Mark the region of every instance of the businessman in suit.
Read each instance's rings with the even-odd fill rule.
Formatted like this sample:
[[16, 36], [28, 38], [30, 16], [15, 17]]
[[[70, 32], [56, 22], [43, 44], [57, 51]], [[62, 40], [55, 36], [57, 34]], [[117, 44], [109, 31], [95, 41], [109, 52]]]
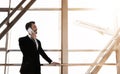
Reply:
[[31, 33], [30, 31], [28, 35], [24, 37], [20, 37], [19, 40], [19, 46], [21, 51], [23, 55], [22, 66], [21, 64], [20, 73], [23, 74], [41, 74], [41, 69], [40, 65], [41, 67], [39, 55], [41, 55], [49, 64], [58, 65], [60, 64], [56, 62], [53, 62], [47, 55], [42, 48], [40, 40], [39, 41], [36, 37], [37, 31], [37, 26], [36, 26], [34, 21], [32, 21], [28, 22], [25, 26], [25, 27], [28, 32], [28, 29], [31, 29]]

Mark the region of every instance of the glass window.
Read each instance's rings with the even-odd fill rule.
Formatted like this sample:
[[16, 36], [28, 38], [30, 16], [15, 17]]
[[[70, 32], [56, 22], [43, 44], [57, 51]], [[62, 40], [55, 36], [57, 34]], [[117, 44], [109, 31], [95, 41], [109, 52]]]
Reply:
[[0, 41], [0, 48], [5, 48], [6, 42], [6, 36], [4, 36]]
[[1, 61], [0, 59], [0, 64], [6, 63], [5, 62], [5, 52], [1, 51], [0, 52], [0, 57]]
[[[80, 49], [87, 50], [103, 50], [105, 47], [109, 42], [112, 38], [112, 37], [115, 32], [115, 31], [119, 25], [119, 11], [117, 8], [120, 6], [116, 5], [118, 0], [83, 0], [68, 0], [68, 7], [71, 8], [83, 8], [84, 10], [81, 9], [77, 10], [69, 10], [68, 13], [68, 50], [82, 50]], [[100, 53], [99, 51], [95, 52], [83, 52], [79, 51], [81, 52], [69, 52], [68, 55], [69, 63], [77, 64], [82, 63], [93, 63], [99, 54]], [[84, 74], [85, 74], [89, 66], [68, 66], [68, 70], [69, 74], [77, 73]], [[115, 66], [105, 65], [99, 70], [98, 74], [103, 74], [107, 73], [112, 74], [117, 74], [116, 70], [117, 71]], [[116, 58], [115, 53], [112, 53], [107, 60], [106, 63], [116, 63]], [[94, 9], [89, 9], [89, 8], [93, 8]], [[110, 71], [110, 72], [107, 71], [111, 70]], [[108, 2], [109, 1], [109, 4]], [[106, 4], [107, 3], [107, 6]]]
[[60, 67], [58, 66], [46, 66], [48, 67], [45, 66], [40, 67], [42, 68], [41, 71], [42, 74], [50, 73], [51, 74], [61, 74], [60, 71]]
[[[97, 11], [69, 11], [68, 24], [69, 24], [68, 27], [68, 42], [69, 40], [68, 48], [71, 49], [103, 49], [106, 45], [111, 39], [112, 35], [108, 34], [109, 33], [113, 34], [114, 32], [114, 28], [115, 28], [114, 24], [116, 23], [115, 20], [115, 15], [111, 15], [113, 14], [112, 12], [108, 13], [106, 11], [106, 13], [102, 11], [101, 12]], [[105, 32], [108, 31], [107, 33]]]
[[[34, 2], [31, 8], [61, 8], [61, 0], [51, 0], [53, 1], [49, 0], [36, 0], [35, 3]], [[21, 1], [22, 0], [16, 0], [18, 1], [14, 0], [11, 0], [11, 3], [10, 0], [3, 0], [5, 1], [1, 1], [0, 6], [1, 7], [3, 8], [6, 7], [8, 8], [9, 6], [9, 2], [12, 4], [10, 6], [13, 8], [17, 6]], [[22, 5], [23, 7], [27, 5], [25, 4], [29, 4], [27, 3], [31, 1], [30, 0], [26, 0], [24, 4]]]
[[[6, 40], [6, 35], [3, 37], [2, 38], [0, 41], [0, 48], [5, 48]], [[7, 12], [0, 12], [0, 23], [2, 23], [2, 21], [6, 18], [7, 14]], [[0, 32], [1, 34], [2, 32], [2, 31], [8, 26], [4, 24], [3, 25], [2, 27], [1, 25]]]
[[7, 16], [7, 12], [0, 12], [0, 24]]
[[112, 52], [108, 59], [107, 59], [105, 63], [116, 63], [116, 52]]
[[[67, 62], [72, 63], [78, 63], [76, 64], [83, 63], [93, 63], [94, 61], [97, 57], [99, 53], [100, 52], [69, 52], [69, 56], [68, 54], [69, 58], [68, 56], [69, 61]], [[93, 56], [94, 56], [94, 57], [93, 58]]]
[[0, 73], [3, 74], [4, 74], [4, 66], [0, 66]]
[[51, 0], [53, 1], [49, 0], [36, 0], [34, 4], [33, 4], [31, 8], [61, 8], [61, 0]]
[[[49, 0], [36, 0], [31, 7], [32, 8], [61, 8], [61, 0], [51, 0], [53, 1]], [[22, 1], [20, 0], [19, 0], [15, 1], [17, 0], [12, 0], [11, 3], [11, 7], [15, 7]], [[25, 5], [29, 3], [27, 2], [30, 2], [30, 0], [26, 0], [24, 4], [21, 6], [27, 6]]]
[[107, 66], [102, 66], [102, 67], [98, 73], [99, 74], [106, 74], [104, 73], [113, 74], [117, 74], [116, 66], [111, 66], [105, 65]]
[[[14, 52], [16, 51], [12, 52], [10, 52], [12, 51], [8, 52], [7, 57], [7, 63], [10, 64], [21, 64], [22, 60], [22, 53], [20, 52]], [[16, 56], [17, 56], [17, 57], [16, 58]]]
[[[85, 74], [87, 70], [89, 67], [87, 66], [79, 66], [81, 67], [77, 66], [70, 66], [68, 69], [68, 74], [72, 74], [76, 73]], [[102, 67], [98, 73], [99, 74], [106, 74], [104, 73], [113, 74], [117, 74], [116, 70], [116, 66], [102, 66]]]
[[15, 25], [11, 30], [11, 35], [9, 39], [10, 39], [9, 44], [9, 48], [12, 49], [17, 49], [19, 48], [18, 43], [18, 38], [22, 36], [25, 36], [27, 33], [25, 29], [25, 24], [30, 21], [35, 21], [38, 28], [38, 32], [37, 37], [41, 42], [42, 43], [42, 47], [45, 49], [60, 49], [61, 47], [61, 37], [60, 39], [61, 35], [61, 25], [60, 27], [61, 22], [60, 24], [61, 19], [61, 15], [60, 11], [40, 11], [42, 12], [34, 11], [28, 11], [27, 13], [26, 11], [26, 15], [25, 13], [23, 17], [22, 15], [22, 17]]
[[86, 66], [69, 66], [68, 69], [68, 74], [85, 74], [86, 71], [88, 67]]
[[[68, 0], [68, 7], [71, 8], [111, 8], [112, 6], [112, 9], [114, 5], [115, 7], [115, 0]], [[106, 5], [106, 3], [107, 3], [107, 4]]]
[[0, 3], [0, 8], [4, 8], [9, 7], [9, 0], [2, 0]]
[[[18, 6], [17, 5], [21, 2], [23, 1], [21, 0], [16, 0], [18, 1], [14, 0], [11, 0], [11, 5], [9, 5], [13, 8]], [[26, 3], [27, 0], [25, 1]], [[29, 1], [31, 0], [28, 0]]]
[[19, 69], [20, 71], [20, 66], [8, 66], [7, 65], [6, 70], [7, 73], [5, 74], [20, 74]]

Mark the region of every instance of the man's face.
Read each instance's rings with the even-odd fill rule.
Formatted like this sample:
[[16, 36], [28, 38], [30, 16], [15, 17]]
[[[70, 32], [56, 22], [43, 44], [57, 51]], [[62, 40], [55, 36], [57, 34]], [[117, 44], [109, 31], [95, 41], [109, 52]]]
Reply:
[[33, 31], [37, 34], [37, 26], [34, 24], [33, 23], [31, 27]]

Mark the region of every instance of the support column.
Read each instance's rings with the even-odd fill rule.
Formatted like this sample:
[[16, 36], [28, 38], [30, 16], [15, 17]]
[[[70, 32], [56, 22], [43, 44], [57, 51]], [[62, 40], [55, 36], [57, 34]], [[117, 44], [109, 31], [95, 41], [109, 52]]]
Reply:
[[[61, 27], [61, 41], [62, 39], [61, 44], [61, 50], [62, 48], [61, 57], [61, 63], [64, 64], [68, 64], [68, 5], [66, 4], [68, 4], [67, 0], [62, 0], [62, 4], [61, 17], [61, 24], [62, 22]], [[61, 74], [68, 74], [68, 66], [62, 65], [61, 68]]]
[[116, 48], [116, 52], [115, 50], [116, 54], [116, 64], [117, 70], [117, 74], [120, 74], [120, 46], [119, 44]]

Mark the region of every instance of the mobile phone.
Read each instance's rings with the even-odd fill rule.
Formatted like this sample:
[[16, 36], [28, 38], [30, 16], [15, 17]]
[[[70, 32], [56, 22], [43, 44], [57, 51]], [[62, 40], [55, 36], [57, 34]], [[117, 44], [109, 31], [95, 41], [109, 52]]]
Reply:
[[29, 34], [35, 33], [34, 32], [31, 28], [27, 28], [29, 29], [27, 30]]

